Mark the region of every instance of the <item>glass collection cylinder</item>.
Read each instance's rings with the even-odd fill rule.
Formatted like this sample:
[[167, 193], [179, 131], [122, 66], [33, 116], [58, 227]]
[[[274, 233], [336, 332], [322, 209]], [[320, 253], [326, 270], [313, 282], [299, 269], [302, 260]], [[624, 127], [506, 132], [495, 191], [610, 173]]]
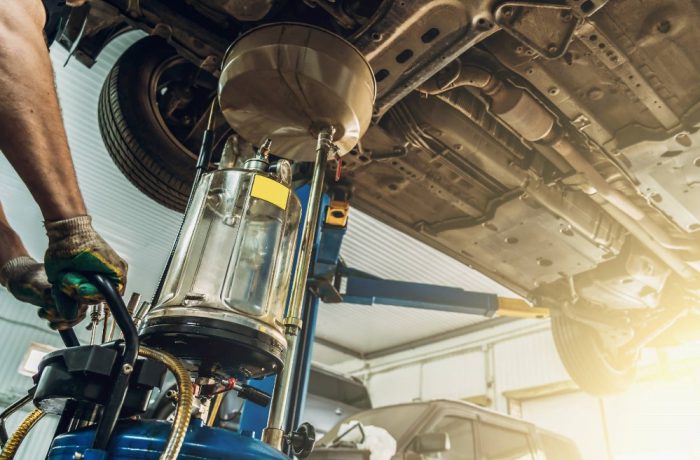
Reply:
[[[294, 258], [294, 252], [301, 215], [301, 205], [294, 192], [270, 174], [244, 169], [225, 169], [212, 172], [203, 176], [187, 213], [176, 249], [169, 269], [166, 275], [160, 297], [145, 319], [144, 327], [147, 332], [150, 324], [170, 323], [178, 318], [186, 318], [189, 323], [197, 323], [196, 318], [208, 320], [197, 330], [206, 335], [207, 328], [228, 329], [220, 323], [230, 323], [241, 337], [264, 335], [274, 342], [276, 348], [286, 349], [282, 321], [284, 316]], [[240, 332], [242, 328], [252, 329], [250, 333]]]

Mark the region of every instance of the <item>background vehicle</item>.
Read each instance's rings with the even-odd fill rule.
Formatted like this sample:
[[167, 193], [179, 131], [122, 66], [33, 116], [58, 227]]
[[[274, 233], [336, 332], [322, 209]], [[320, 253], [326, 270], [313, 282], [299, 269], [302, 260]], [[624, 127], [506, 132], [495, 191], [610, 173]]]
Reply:
[[559, 435], [540, 429], [529, 423], [492, 412], [468, 403], [446, 400], [415, 403], [384, 407], [362, 412], [349, 417], [324, 436], [309, 459], [349, 460], [366, 458], [361, 450], [355, 449], [343, 442], [339, 429], [342, 424], [353, 421], [385, 428], [397, 442], [397, 451], [392, 460], [432, 458], [444, 460], [473, 460], [477, 459], [510, 460], [580, 460], [580, 455], [573, 441]]
[[[402, 1], [149, 0], [95, 0], [71, 13], [57, 41], [72, 50], [75, 58], [90, 66], [109, 39], [127, 30], [139, 29], [151, 34], [124, 53], [105, 83], [99, 114], [103, 137], [112, 157], [127, 177], [150, 197], [168, 207], [181, 210], [187, 197], [205, 112], [214, 94], [219, 66], [230, 43], [247, 30], [272, 22], [299, 21], [332, 30], [354, 44], [371, 63], [378, 86], [374, 123], [358, 148], [342, 159], [344, 180], [333, 187], [352, 196], [352, 205], [471, 266], [534, 302], [553, 310], [553, 333], [561, 358], [574, 380], [589, 392], [600, 394], [627, 388], [633, 377], [641, 348], [676, 343], [700, 332], [697, 315], [700, 257], [700, 129], [700, 91], [699, 6], [690, 0], [630, 0], [470, 1]], [[217, 132], [219, 150], [230, 133], [222, 121]]]

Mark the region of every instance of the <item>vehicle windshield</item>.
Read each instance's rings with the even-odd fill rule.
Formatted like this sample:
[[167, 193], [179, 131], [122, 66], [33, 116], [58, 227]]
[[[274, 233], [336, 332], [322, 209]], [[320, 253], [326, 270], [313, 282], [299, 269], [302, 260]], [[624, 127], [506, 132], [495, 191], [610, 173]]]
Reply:
[[427, 404], [409, 404], [375, 409], [355, 414], [345, 419], [336, 425], [320, 440], [319, 445], [330, 446], [336, 438], [343, 433], [339, 432], [341, 425], [355, 421], [359, 422], [364, 426], [376, 426], [386, 429], [393, 438], [397, 440], [414, 424], [427, 409]]

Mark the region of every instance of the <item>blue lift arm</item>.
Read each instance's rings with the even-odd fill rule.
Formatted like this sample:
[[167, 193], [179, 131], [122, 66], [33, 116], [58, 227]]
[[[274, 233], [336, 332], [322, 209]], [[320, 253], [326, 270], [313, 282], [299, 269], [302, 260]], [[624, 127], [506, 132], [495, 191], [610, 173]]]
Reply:
[[[301, 419], [308, 380], [319, 299], [327, 303], [345, 303], [367, 305], [389, 305], [468, 314], [490, 317], [495, 316], [505, 316], [531, 318], [548, 316], [548, 309], [532, 307], [523, 299], [499, 297], [495, 294], [467, 291], [460, 288], [383, 279], [362, 271], [346, 267], [340, 256], [341, 245], [346, 232], [349, 207], [347, 201], [330, 200], [326, 196], [325, 207], [318, 245], [315, 250], [312, 274], [309, 279], [309, 294], [304, 327], [306, 331], [303, 337], [304, 347], [300, 347], [300, 372], [294, 386], [297, 399], [288, 429], [294, 427]], [[267, 421], [268, 409], [246, 403], [242, 414], [241, 431], [258, 438]], [[274, 376], [261, 380], [248, 382], [253, 386], [270, 393], [274, 385]], [[306, 190], [298, 190], [303, 203]]]
[[[428, 284], [383, 279], [368, 273], [345, 266], [340, 256], [340, 249], [346, 230], [345, 222], [331, 222], [327, 220], [323, 227], [313, 276], [310, 280], [310, 286], [315, 295], [326, 303], [342, 303], [366, 305], [388, 305], [476, 315], [485, 317], [502, 316], [528, 318], [540, 318], [547, 317], [549, 312], [546, 308], [533, 307], [523, 299], [503, 297], [490, 293], [468, 291], [460, 288]], [[328, 216], [332, 212], [334, 204], [336, 208], [341, 204], [331, 203]]]
[[338, 271], [337, 290], [343, 302], [352, 304], [371, 305], [389, 305], [468, 314], [491, 317], [495, 315], [499, 307], [499, 299], [497, 295], [487, 293], [467, 291], [459, 288], [427, 284], [381, 279], [358, 270], [340, 266]]

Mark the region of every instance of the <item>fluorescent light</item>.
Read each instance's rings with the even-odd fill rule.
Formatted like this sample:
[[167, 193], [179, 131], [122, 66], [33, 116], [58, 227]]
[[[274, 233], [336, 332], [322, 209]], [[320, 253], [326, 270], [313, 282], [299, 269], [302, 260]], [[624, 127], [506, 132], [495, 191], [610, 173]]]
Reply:
[[25, 354], [18, 370], [19, 374], [31, 377], [38, 372], [38, 366], [45, 355], [58, 349], [48, 345], [32, 342]]

